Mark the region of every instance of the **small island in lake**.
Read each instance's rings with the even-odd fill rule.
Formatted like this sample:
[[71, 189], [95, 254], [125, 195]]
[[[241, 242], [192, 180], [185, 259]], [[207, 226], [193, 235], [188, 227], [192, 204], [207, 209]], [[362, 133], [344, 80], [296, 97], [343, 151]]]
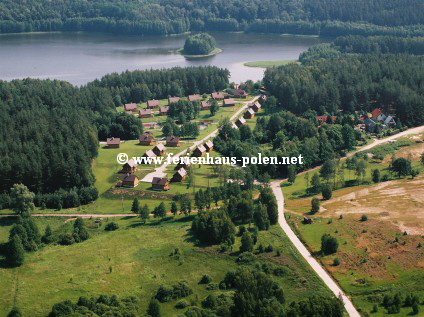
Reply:
[[223, 50], [216, 48], [216, 43], [214, 37], [207, 33], [200, 33], [198, 34], [190, 35], [186, 40], [183, 48], [178, 50], [179, 53], [187, 57], [200, 57], [211, 56], [219, 53]]

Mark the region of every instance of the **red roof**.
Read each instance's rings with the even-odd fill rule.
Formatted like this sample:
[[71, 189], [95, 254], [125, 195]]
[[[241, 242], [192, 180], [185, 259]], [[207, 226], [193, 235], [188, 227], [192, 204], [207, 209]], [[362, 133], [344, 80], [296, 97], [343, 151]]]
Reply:
[[116, 138], [112, 137], [111, 138], [107, 138], [107, 144], [109, 145], [113, 145], [120, 144], [120, 138]]
[[377, 118], [381, 113], [382, 115], [382, 112], [380, 108], [376, 108], [371, 112], [372, 118], [376, 119], [374, 118]]

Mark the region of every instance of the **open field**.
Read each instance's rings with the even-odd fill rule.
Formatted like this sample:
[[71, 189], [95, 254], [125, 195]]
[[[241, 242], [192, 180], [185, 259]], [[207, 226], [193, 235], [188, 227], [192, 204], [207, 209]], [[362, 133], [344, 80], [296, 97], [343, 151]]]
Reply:
[[[376, 184], [367, 184], [339, 189], [333, 192], [333, 197], [327, 201], [321, 201], [320, 212], [312, 216], [313, 224], [302, 224], [303, 214], [309, 212], [312, 196], [305, 196], [306, 181], [303, 175], [297, 178], [294, 185], [282, 187], [286, 200], [286, 217], [289, 223], [305, 243], [319, 258], [325, 267], [329, 271], [352, 298], [356, 306], [364, 312], [370, 312], [375, 304], [380, 305], [384, 295], [399, 292], [405, 295], [412, 293], [424, 299], [424, 247], [424, 199], [424, 177], [398, 179], [394, 177], [389, 181]], [[424, 149], [424, 144], [419, 143], [402, 147], [395, 152], [395, 157], [403, 157], [411, 159], [415, 168], [421, 169], [419, 158]], [[325, 232], [337, 237], [339, 247], [336, 254], [324, 257], [320, 255], [321, 237]], [[388, 173], [387, 168], [390, 162], [391, 153], [381, 161], [369, 161], [366, 175], [370, 179], [370, 169], [380, 168], [382, 174]], [[378, 311], [371, 316], [387, 316], [385, 309], [380, 306]], [[409, 316], [411, 308], [406, 306], [397, 316]], [[337, 257], [340, 261], [340, 265], [334, 267], [333, 260]], [[360, 221], [363, 214], [367, 215], [368, 220]], [[345, 174], [345, 180], [350, 180], [349, 176]], [[319, 199], [322, 195], [316, 195]]]
[[[235, 259], [237, 254], [219, 253], [217, 246], [209, 247], [195, 247], [188, 233], [191, 222], [186, 218], [179, 217], [175, 220], [170, 220], [159, 223], [155, 221], [143, 226], [137, 218], [120, 218], [107, 221], [117, 221], [120, 227], [117, 231], [105, 232], [102, 227], [98, 229], [89, 229], [92, 236], [89, 240], [69, 246], [51, 245], [33, 253], [27, 253], [24, 265], [15, 269], [0, 268], [0, 278], [2, 285], [0, 292], [0, 315], [5, 316], [14, 303], [20, 307], [25, 316], [45, 316], [53, 304], [66, 299], [77, 300], [79, 296], [93, 296], [103, 294], [134, 295], [139, 298], [143, 310], [160, 284], [167, 284], [185, 280], [195, 293], [187, 299], [199, 303], [211, 292], [198, 282], [203, 274], [211, 275], [213, 282], [219, 283], [227, 271], [236, 269]], [[260, 232], [258, 244], [271, 245], [281, 251], [281, 255], [276, 257], [275, 252], [257, 255], [259, 263], [268, 262], [283, 269], [285, 273], [280, 277], [275, 278], [283, 287], [288, 302], [310, 296], [319, 292], [324, 295], [329, 293], [298, 254], [279, 227], [274, 225], [268, 232]], [[48, 222], [55, 231], [62, 226], [71, 226], [69, 222], [64, 224], [63, 220], [48, 218], [35, 218], [42, 230]], [[0, 219], [0, 243], [5, 242], [12, 223], [10, 219]], [[164, 316], [176, 316], [183, 312], [174, 308], [175, 302], [160, 305]], [[182, 255], [178, 259], [169, 255], [177, 247]], [[238, 237], [233, 250], [238, 250], [240, 242]], [[89, 225], [93, 220], [85, 220]], [[112, 274], [108, 271], [112, 266]]]
[[244, 66], [253, 67], [266, 68], [284, 65], [291, 63], [297, 63], [297, 61], [295, 60], [277, 60], [273, 61], [257, 61], [247, 62], [243, 64]]

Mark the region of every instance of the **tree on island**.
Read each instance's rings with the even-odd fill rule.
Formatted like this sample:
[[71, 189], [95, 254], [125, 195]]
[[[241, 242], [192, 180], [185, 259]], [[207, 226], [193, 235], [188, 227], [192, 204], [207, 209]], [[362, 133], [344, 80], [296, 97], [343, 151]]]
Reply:
[[206, 33], [198, 33], [200, 34], [195, 34], [188, 37], [185, 42], [184, 47], [184, 54], [191, 55], [206, 55], [212, 52], [215, 48], [216, 43], [214, 38], [210, 35]]

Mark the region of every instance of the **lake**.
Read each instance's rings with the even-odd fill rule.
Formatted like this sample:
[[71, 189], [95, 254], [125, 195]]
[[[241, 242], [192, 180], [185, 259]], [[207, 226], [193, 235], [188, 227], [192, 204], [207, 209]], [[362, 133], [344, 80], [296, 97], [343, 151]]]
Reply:
[[320, 38], [273, 35], [234, 33], [213, 33], [218, 47], [224, 51], [214, 56], [197, 59], [187, 59], [174, 51], [183, 46], [185, 39], [188, 35], [183, 35], [163, 37], [147, 37], [125, 36], [91, 33], [27, 33], [25, 34], [10, 34], [0, 35], [0, 79], [7, 80], [30, 77], [43, 79], [47, 78], [65, 80], [75, 85], [82, 85], [92, 80], [112, 72], [121, 72], [126, 70], [167, 68], [177, 66], [215, 65], [219, 67], [230, 69], [231, 75], [230, 81], [240, 82], [247, 79], [258, 80], [263, 76], [263, 69], [243, 66], [243, 62], [263, 60], [290, 60], [297, 59], [300, 53], [321, 41]]

